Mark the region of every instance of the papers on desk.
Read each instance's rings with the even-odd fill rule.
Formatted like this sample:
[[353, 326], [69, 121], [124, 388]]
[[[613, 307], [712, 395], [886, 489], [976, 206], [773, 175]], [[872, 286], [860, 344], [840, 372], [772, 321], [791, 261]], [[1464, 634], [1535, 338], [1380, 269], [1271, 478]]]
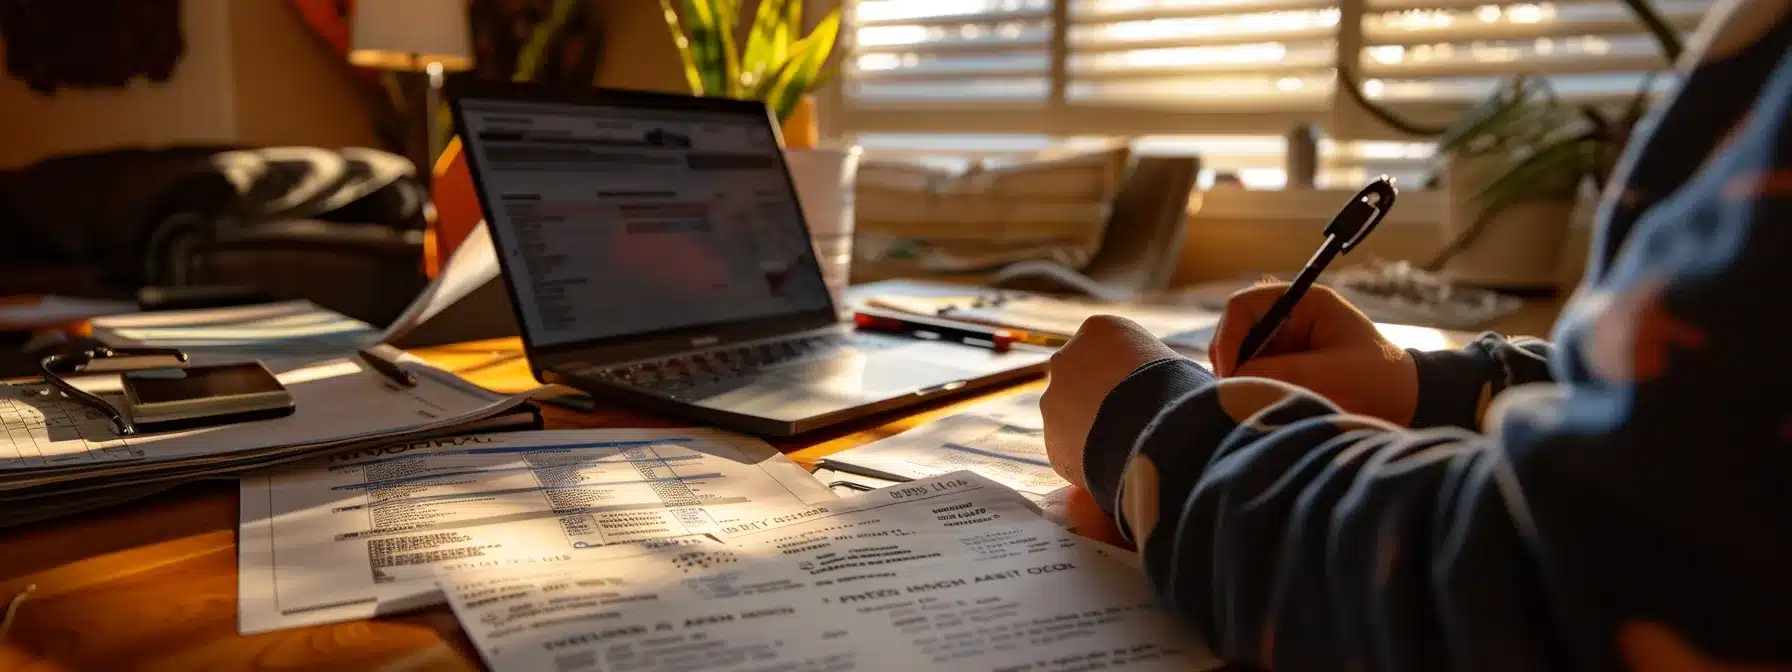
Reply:
[[719, 533], [725, 528], [834, 499], [828, 489], [770, 446], [755, 439], [708, 429], [574, 430], [479, 435], [338, 453], [243, 479], [239, 557], [240, 629], [243, 633], [363, 618], [441, 601], [431, 573], [548, 564], [610, 562], [641, 549], [591, 551], [665, 537]]
[[[482, 287], [500, 277], [500, 271], [495, 250], [486, 224], [482, 219], [454, 251], [435, 278], [430, 281], [416, 299], [381, 333], [378, 342], [393, 343]], [[494, 319], [510, 319], [510, 316], [493, 316]]]
[[1186, 352], [1205, 351], [1220, 316], [1218, 312], [1192, 308], [1155, 306], [1141, 303], [1097, 302], [1005, 291], [983, 290], [984, 294], [971, 296], [911, 296], [883, 295], [866, 298], [863, 302], [870, 307], [1004, 328], [1066, 336], [1074, 335], [1088, 317], [1104, 314], [1119, 315], [1130, 319], [1174, 348]]
[[100, 318], [93, 321], [93, 338], [114, 347], [178, 347], [200, 361], [238, 361], [254, 359], [313, 358], [349, 353], [380, 342], [380, 332], [366, 323], [305, 301], [291, 301], [275, 303], [210, 309], [163, 311]]
[[473, 572], [443, 575], [443, 587], [457, 616], [487, 664], [495, 670], [582, 669], [678, 670], [851, 669], [1189, 669], [1217, 664], [1178, 623], [1158, 608], [1144, 578], [1115, 558], [1118, 552], [1081, 539], [1034, 516], [1025, 498], [976, 474], [958, 473], [724, 527], [721, 537], [729, 547], [692, 547], [554, 567], [552, 572]]
[[[85, 497], [98, 504], [120, 488], [228, 473], [298, 458], [332, 448], [387, 443], [457, 431], [470, 423], [533, 424], [533, 410], [518, 411], [526, 395], [506, 396], [483, 390], [446, 372], [415, 362], [402, 363], [420, 380], [416, 388], [399, 388], [355, 358], [332, 358], [297, 364], [290, 361], [270, 366], [295, 399], [295, 412], [286, 417], [173, 432], [117, 437], [103, 415], [62, 396], [44, 383], [0, 385], [0, 511], [0, 526], [42, 517], [41, 512], [79, 508]], [[117, 376], [84, 376], [74, 382], [104, 398], [117, 394]]]
[[135, 302], [106, 299], [96, 299], [55, 295], [45, 295], [40, 297], [0, 300], [0, 331], [11, 332], [27, 331], [67, 324], [102, 316], [137, 312], [138, 308]]
[[1044, 445], [1038, 392], [1025, 392], [979, 404], [961, 412], [881, 440], [825, 457], [819, 464], [824, 468], [890, 481], [908, 481], [964, 470], [972, 471], [1019, 492], [1039, 506], [1048, 519], [1066, 522], [1070, 484], [1052, 470]]

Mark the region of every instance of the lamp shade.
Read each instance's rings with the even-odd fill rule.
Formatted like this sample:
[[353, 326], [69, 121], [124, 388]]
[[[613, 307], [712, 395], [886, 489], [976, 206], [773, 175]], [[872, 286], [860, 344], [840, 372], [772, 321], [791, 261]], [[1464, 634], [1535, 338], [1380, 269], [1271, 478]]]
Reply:
[[394, 70], [425, 70], [434, 62], [446, 72], [470, 69], [473, 63], [465, 3], [460, 0], [357, 0], [354, 5], [352, 42], [348, 60], [355, 65]]

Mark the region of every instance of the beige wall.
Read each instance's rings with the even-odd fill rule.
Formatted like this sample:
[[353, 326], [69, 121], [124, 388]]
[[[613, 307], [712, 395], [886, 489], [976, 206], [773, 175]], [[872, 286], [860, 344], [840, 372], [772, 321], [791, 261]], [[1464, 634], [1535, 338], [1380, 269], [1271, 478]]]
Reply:
[[604, 44], [596, 84], [605, 87], [688, 93], [689, 89], [683, 78], [676, 50], [658, 3], [647, 0], [607, 0], [600, 5], [603, 27]]
[[153, 84], [138, 79], [125, 89], [62, 90], [49, 97], [33, 92], [18, 78], [0, 76], [0, 168], [18, 167], [51, 155], [140, 145], [153, 146], [187, 143], [301, 144], [332, 146], [377, 144], [347, 70], [337, 67], [327, 49], [307, 33], [298, 12], [283, 0], [184, 0], [182, 23], [187, 49], [169, 82]]
[[235, 140], [252, 145], [305, 145], [329, 147], [380, 146], [359, 83], [354, 74], [326, 43], [312, 35], [299, 12], [286, 0], [231, 0], [229, 12]]

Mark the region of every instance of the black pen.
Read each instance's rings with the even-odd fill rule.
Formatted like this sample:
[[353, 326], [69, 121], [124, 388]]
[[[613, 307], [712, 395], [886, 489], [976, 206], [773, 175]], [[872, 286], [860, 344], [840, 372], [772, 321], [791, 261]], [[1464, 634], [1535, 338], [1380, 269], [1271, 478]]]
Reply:
[[400, 386], [409, 388], [418, 386], [418, 380], [414, 374], [406, 370], [393, 361], [375, 354], [369, 349], [358, 350], [358, 355], [365, 361], [378, 373]]
[[1286, 321], [1299, 301], [1316, 281], [1333, 259], [1351, 251], [1373, 230], [1392, 208], [1397, 195], [1392, 178], [1383, 175], [1368, 185], [1349, 201], [1324, 230], [1325, 241], [1285, 291], [1250, 329], [1241, 345], [1234, 368], [1241, 366], [1265, 346]]

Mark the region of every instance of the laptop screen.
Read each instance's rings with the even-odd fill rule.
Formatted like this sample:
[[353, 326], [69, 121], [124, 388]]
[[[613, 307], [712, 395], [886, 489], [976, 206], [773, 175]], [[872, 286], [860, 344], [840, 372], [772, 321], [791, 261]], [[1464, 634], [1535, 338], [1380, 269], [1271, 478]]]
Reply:
[[497, 251], [503, 257], [526, 332], [536, 346], [547, 346], [826, 310], [829, 300], [767, 115], [657, 107], [462, 98], [459, 108]]

